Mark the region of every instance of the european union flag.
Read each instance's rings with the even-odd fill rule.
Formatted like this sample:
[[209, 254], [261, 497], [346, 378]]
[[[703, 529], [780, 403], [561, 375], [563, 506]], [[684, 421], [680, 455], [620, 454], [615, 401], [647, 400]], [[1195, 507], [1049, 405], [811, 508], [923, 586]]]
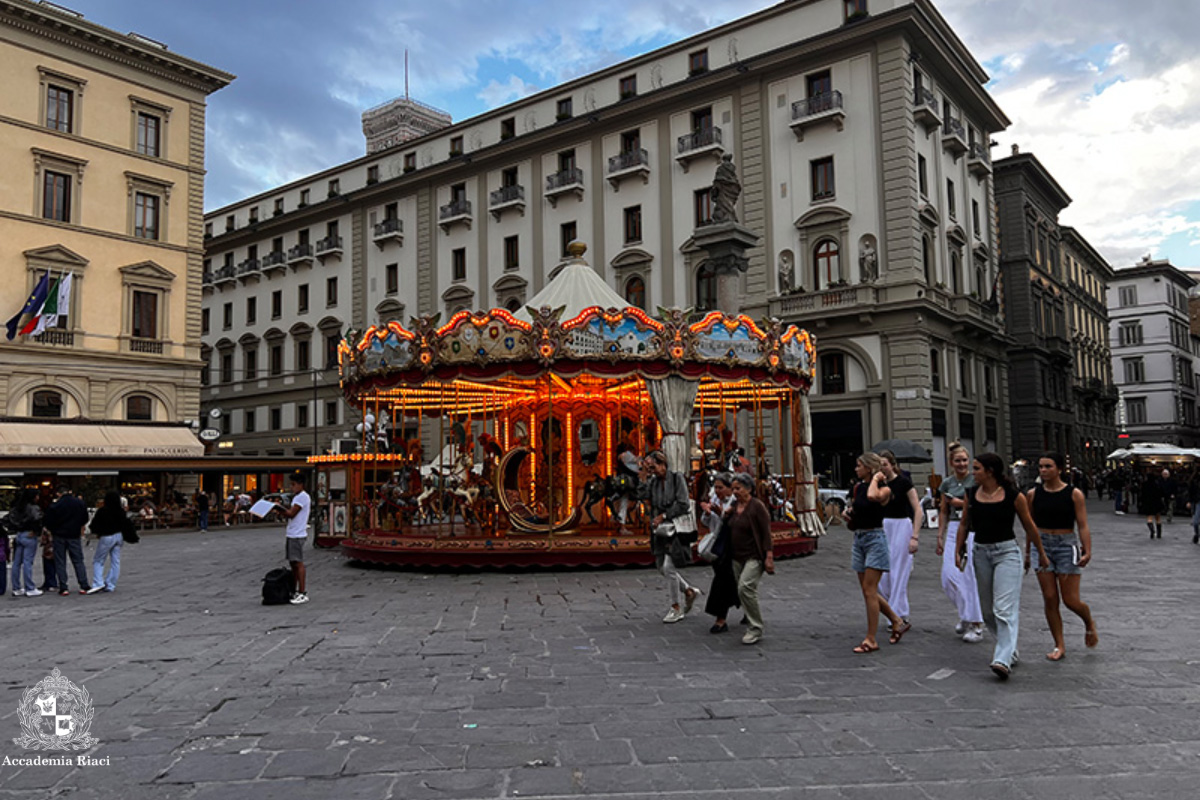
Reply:
[[11, 341], [16, 337], [22, 316], [35, 313], [43, 306], [47, 298], [49, 289], [49, 272], [45, 272], [39, 281], [21, 311], [7, 322], [7, 339]]

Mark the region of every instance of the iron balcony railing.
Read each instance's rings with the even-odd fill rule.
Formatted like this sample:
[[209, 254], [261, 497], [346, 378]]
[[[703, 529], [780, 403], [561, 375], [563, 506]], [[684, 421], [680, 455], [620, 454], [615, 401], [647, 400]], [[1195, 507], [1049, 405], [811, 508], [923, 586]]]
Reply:
[[843, 109], [843, 94], [837, 90], [831, 90], [792, 103], [792, 120], [797, 120], [832, 111]]
[[636, 149], [610, 157], [608, 164], [610, 174], [637, 167], [645, 166], [649, 166], [649, 157], [647, 149]]
[[970, 144], [970, 151], [969, 158], [972, 160], [977, 160], [987, 164], [991, 164], [989, 150], [982, 142], [974, 142]]
[[677, 144], [677, 152], [681, 154], [715, 145], [722, 145], [722, 132], [720, 128], [715, 126], [699, 129], [692, 133], [679, 137]]
[[546, 187], [547, 191], [552, 191], [574, 185], [581, 185], [583, 182], [583, 170], [574, 166], [573, 168], [564, 169], [547, 176], [546, 181]]
[[919, 87], [915, 89], [915, 96], [914, 101], [917, 108], [930, 110], [935, 116], [940, 116], [939, 110], [936, 97], [933, 91], [924, 87]]
[[314, 253], [312, 244], [307, 243], [305, 244], [299, 244], [289, 249], [288, 256], [288, 261], [296, 261], [313, 257]]
[[952, 135], [964, 140], [966, 139], [966, 133], [962, 122], [952, 117], [943, 121], [943, 135]]
[[402, 220], [398, 218], [387, 218], [376, 224], [374, 230], [374, 236], [380, 237], [395, 233], [402, 233], [403, 229]]
[[336, 250], [340, 251], [343, 247], [343, 238], [340, 236], [328, 236], [318, 241], [316, 247], [316, 251], [318, 255]]
[[257, 259], [246, 259], [238, 265], [238, 276], [258, 272], [260, 269], [260, 261]]
[[501, 205], [506, 203], [525, 200], [525, 191], [523, 186], [519, 185], [509, 185], [490, 192], [489, 197], [489, 202], [491, 206]]
[[463, 216], [472, 216], [472, 205], [470, 201], [465, 199], [459, 199], [440, 207], [439, 219], [443, 220]]
[[286, 261], [286, 254], [281, 250], [277, 251], [272, 251], [268, 253], [262, 258], [261, 263], [262, 268], [266, 269], [271, 267], [284, 265]]

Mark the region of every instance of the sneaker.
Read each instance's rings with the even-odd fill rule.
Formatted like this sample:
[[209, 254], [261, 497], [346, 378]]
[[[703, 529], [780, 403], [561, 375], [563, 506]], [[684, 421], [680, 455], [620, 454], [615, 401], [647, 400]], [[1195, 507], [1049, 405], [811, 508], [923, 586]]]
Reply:
[[14, 597], [18, 597], [25, 596], [25, 592], [21, 590], [13, 590], [13, 592], [12, 593]]
[[762, 637], [761, 631], [749, 630], [744, 635], [741, 640], [744, 645], [753, 645], [758, 643]]
[[972, 627], [963, 634], [962, 638], [964, 642], [971, 643], [978, 643], [984, 640], [982, 629]]
[[43, 592], [35, 588], [24, 591], [24, 595], [27, 597], [31, 597], [42, 596]]
[[1118, 515], [1125, 515], [1125, 512], [1123, 511], [1116, 511], [1115, 514]]
[[69, 596], [71, 592], [67, 589], [63, 589], [59, 591], [59, 596]]
[[955, 628], [955, 634], [961, 635], [965, 633], [967, 629], [967, 623], [963, 620], [960, 619], [957, 624]]
[[669, 624], [678, 622], [684, 619], [685, 615], [683, 611], [680, 609], [672, 607], [663, 618], [663, 622]]
[[105, 587], [102, 585], [98, 585], [90, 588], [86, 590], [81, 590], [81, 593], [89, 595], [105, 591]]
[[84, 595], [86, 595], [92, 593], [91, 588], [85, 588], [81, 587], [79, 590], [79, 594]]
[[303, 604], [309, 602], [309, 598], [307, 594], [302, 592], [298, 592], [291, 598], [290, 603], [293, 604]]

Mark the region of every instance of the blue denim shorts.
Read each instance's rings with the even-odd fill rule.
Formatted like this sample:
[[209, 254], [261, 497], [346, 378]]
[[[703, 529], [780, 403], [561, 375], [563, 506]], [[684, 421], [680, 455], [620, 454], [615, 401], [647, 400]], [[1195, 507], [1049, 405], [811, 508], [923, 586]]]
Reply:
[[[1037, 571], [1062, 575], [1081, 574], [1081, 568], [1075, 564], [1075, 555], [1080, 551], [1080, 542], [1077, 533], [1069, 534], [1042, 534], [1041, 539], [1051, 565], [1045, 569], [1038, 567]], [[1036, 559], [1036, 552], [1031, 556]]]
[[873, 569], [885, 572], [890, 571], [890, 562], [888, 542], [885, 531], [882, 528], [855, 532], [852, 548], [852, 570], [858, 573], [863, 573], [867, 569]]

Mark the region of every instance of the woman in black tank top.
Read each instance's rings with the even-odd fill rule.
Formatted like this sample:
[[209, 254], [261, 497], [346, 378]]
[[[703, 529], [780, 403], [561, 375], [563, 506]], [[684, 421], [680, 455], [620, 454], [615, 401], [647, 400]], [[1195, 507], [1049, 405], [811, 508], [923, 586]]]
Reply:
[[[1039, 459], [1039, 473], [1042, 483], [1027, 494], [1034, 520], [1050, 560], [1050, 567], [1038, 569], [1038, 578], [1043, 596], [1045, 615], [1056, 646], [1045, 657], [1051, 661], [1060, 661], [1066, 653], [1060, 602], [1083, 620], [1085, 627], [1085, 645], [1090, 648], [1098, 645], [1098, 633], [1088, 605], [1080, 599], [1081, 570], [1091, 561], [1091, 539], [1084, 496], [1080, 490], [1064, 483], [1061, 476], [1065, 460], [1060, 453], [1047, 453]], [[1027, 544], [1026, 559], [1030, 555]]]

